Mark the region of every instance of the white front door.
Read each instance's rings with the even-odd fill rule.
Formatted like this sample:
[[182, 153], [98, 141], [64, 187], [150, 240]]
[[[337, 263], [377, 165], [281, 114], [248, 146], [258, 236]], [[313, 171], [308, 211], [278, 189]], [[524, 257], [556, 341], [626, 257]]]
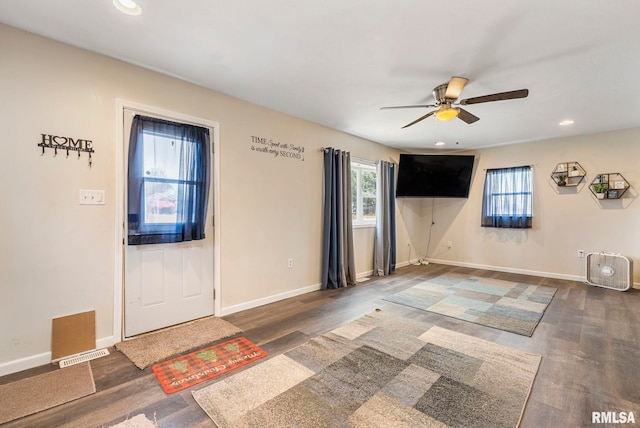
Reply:
[[[124, 336], [128, 337], [189, 321], [214, 314], [214, 261], [213, 196], [210, 191], [205, 234], [206, 238], [201, 240], [166, 244], [138, 245], [127, 245], [125, 236], [124, 255]], [[127, 170], [129, 135], [133, 118], [136, 112], [124, 108], [125, 192], [124, 191], [125, 220], [127, 217]], [[171, 201], [166, 199], [158, 201], [158, 206], [166, 210]]]

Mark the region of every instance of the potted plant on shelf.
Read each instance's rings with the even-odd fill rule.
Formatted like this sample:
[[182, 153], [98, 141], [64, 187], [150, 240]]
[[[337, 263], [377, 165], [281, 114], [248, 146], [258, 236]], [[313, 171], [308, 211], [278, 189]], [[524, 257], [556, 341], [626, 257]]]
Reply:
[[598, 199], [603, 199], [606, 197], [607, 185], [602, 183], [598, 183], [593, 185], [593, 190], [595, 194]]
[[575, 177], [580, 175], [580, 172], [577, 166], [578, 165], [573, 165], [571, 170], [569, 173], [569, 174], [571, 177]]
[[560, 186], [566, 186], [566, 180], [567, 176], [565, 175], [559, 175], [558, 178], [557, 185]]

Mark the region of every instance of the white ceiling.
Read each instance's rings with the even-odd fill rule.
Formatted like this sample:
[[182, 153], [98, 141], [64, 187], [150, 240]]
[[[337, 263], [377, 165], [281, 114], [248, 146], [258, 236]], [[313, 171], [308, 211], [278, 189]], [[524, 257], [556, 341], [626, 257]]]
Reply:
[[[434, 141], [446, 141], [445, 149], [467, 149], [640, 126], [640, 85], [634, 83], [640, 74], [640, 0], [561, 0], [516, 1], [512, 0], [296, 0], [139, 0], [143, 13], [139, 16], [129, 16], [117, 11], [110, 0], [1, 0], [0, 22], [60, 41], [165, 73], [251, 102], [391, 146], [409, 150], [434, 148]], [[379, 110], [383, 106], [432, 103], [431, 90], [455, 75], [470, 79], [460, 99], [525, 88], [529, 88], [529, 98], [466, 106], [480, 121], [469, 125], [457, 119], [443, 123], [432, 117], [404, 130], [400, 128], [429, 111], [425, 109]], [[557, 124], [568, 117], [576, 121], [573, 126], [562, 127]]]

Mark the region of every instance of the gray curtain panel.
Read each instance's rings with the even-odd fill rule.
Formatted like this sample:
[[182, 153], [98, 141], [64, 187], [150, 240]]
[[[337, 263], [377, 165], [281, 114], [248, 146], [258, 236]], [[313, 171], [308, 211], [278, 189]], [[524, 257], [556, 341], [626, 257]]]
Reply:
[[382, 161], [377, 162], [377, 187], [376, 210], [376, 227], [374, 247], [374, 267], [373, 271], [374, 275], [381, 276], [387, 275], [391, 273], [395, 270], [396, 260], [396, 239], [395, 216], [395, 164], [390, 162]]
[[321, 282], [323, 290], [328, 288], [333, 289], [355, 284], [355, 267], [352, 226], [351, 169], [350, 153], [327, 147], [324, 151], [324, 195], [323, 218], [323, 248], [322, 277]]

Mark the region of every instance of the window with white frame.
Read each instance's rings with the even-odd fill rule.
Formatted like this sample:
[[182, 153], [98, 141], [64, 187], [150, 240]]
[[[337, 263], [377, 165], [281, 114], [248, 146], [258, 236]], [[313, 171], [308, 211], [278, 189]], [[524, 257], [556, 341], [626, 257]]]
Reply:
[[512, 228], [532, 228], [532, 171], [531, 166], [521, 166], [508, 168], [490, 169], [486, 171], [485, 185], [483, 199], [481, 227]]
[[375, 226], [376, 214], [376, 169], [375, 165], [352, 161], [351, 164], [351, 179], [352, 201], [352, 222], [353, 226]]
[[162, 244], [204, 239], [204, 235], [210, 183], [210, 141], [208, 128], [137, 115], [133, 118], [127, 170], [128, 184], [127, 208], [128, 226], [128, 245]]

